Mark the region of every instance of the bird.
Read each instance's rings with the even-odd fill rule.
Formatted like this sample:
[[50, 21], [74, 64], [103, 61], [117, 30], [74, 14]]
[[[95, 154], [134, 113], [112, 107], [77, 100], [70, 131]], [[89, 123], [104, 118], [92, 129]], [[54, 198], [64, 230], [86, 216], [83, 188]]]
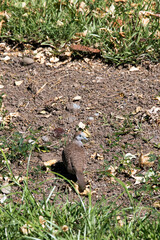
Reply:
[[76, 175], [79, 187], [80, 192], [83, 192], [85, 189], [86, 185], [83, 172], [86, 158], [86, 156], [82, 141], [83, 140], [88, 140], [84, 132], [77, 132], [74, 137], [72, 141], [67, 145], [66, 146], [62, 152], [62, 159], [67, 171], [71, 174]]

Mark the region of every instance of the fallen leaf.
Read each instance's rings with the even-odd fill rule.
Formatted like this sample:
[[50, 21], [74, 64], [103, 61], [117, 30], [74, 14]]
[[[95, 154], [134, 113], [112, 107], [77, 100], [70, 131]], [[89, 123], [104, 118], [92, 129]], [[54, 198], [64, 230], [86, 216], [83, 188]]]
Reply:
[[88, 130], [89, 129], [86, 129], [83, 131], [88, 139], [89, 137], [90, 139], [91, 135]]
[[120, 2], [125, 3], [128, 1], [126, 0], [113, 0], [117, 3]]
[[8, 56], [3, 57], [5, 58], [0, 58], [1, 61], [9, 61], [11, 58]]
[[54, 164], [58, 161], [55, 159], [53, 159], [46, 162], [44, 162], [44, 166], [49, 167], [53, 165], [56, 165]]
[[24, 82], [22, 81], [15, 81], [15, 85], [18, 86], [19, 86]]
[[58, 20], [57, 22], [57, 26], [63, 26], [64, 24], [62, 21]]
[[21, 115], [17, 112], [13, 112], [15, 113], [10, 113], [11, 118], [12, 117], [17, 117]]
[[81, 129], [85, 129], [86, 125], [81, 122], [79, 122], [78, 127]]
[[139, 71], [139, 68], [137, 67], [132, 66], [132, 67], [128, 70], [132, 72], [135, 71]]
[[147, 16], [152, 16], [160, 18], [160, 14], [159, 13], [155, 13], [150, 11], [141, 11], [139, 12], [139, 16], [140, 20], [143, 16], [149, 17]]
[[62, 228], [63, 231], [66, 232], [70, 229], [69, 228], [67, 225], [63, 225]]
[[0, 36], [1, 34], [2, 26], [5, 21], [3, 20], [1, 20], [0, 25]]
[[3, 204], [7, 198], [8, 197], [4, 194], [0, 194], [0, 203]]
[[104, 159], [103, 155], [98, 154], [100, 153], [95, 152], [91, 155], [91, 159], [95, 159], [102, 160]]
[[44, 216], [39, 216], [39, 221], [43, 228], [45, 228], [45, 226], [46, 220], [42, 217]]
[[81, 32], [74, 34], [77, 36], [82, 37], [86, 37], [88, 30], [83, 31], [85, 32]]
[[11, 186], [10, 186], [8, 181], [6, 181], [2, 184], [1, 188], [1, 192], [5, 194], [9, 194], [11, 191]]
[[124, 225], [123, 221], [122, 221], [120, 216], [117, 216], [116, 218], [119, 226], [122, 227]]
[[136, 180], [135, 185], [142, 183], [146, 182], [145, 181], [145, 177], [143, 176], [131, 176]]
[[52, 63], [56, 63], [59, 62], [59, 58], [55, 57], [51, 57], [53, 58], [50, 58], [50, 62]]
[[149, 23], [150, 19], [148, 18], [142, 18], [141, 21], [142, 24], [145, 28]]
[[93, 193], [95, 193], [95, 191], [92, 191], [91, 193], [90, 186], [86, 186], [86, 189], [82, 192], [79, 191], [79, 187], [76, 183], [72, 183], [74, 184], [74, 187], [77, 193], [82, 196], [88, 196], [89, 192], [92, 196]]
[[151, 109], [147, 110], [147, 113], [151, 115], [153, 114], [157, 114], [158, 111], [160, 111], [160, 108], [158, 107], [153, 106]]
[[142, 152], [139, 158], [139, 164], [141, 168], [142, 166], [142, 168], [146, 166], [146, 167], [150, 167], [154, 165], [154, 162], [149, 160], [151, 159], [151, 153], [148, 153], [144, 155], [143, 156]]
[[20, 228], [20, 232], [24, 234], [25, 235], [27, 235], [31, 233], [31, 231], [33, 231], [34, 230], [30, 224], [26, 224], [21, 227]]
[[44, 110], [43, 110], [39, 113], [43, 115], [47, 114], [48, 113]]
[[160, 102], [160, 96], [158, 96], [156, 97], [154, 98]]
[[160, 208], [160, 201], [157, 201], [153, 203], [153, 207], [158, 208]]
[[73, 100], [73, 101], [77, 101], [81, 100], [81, 96], [78, 96], [78, 95], [74, 97]]

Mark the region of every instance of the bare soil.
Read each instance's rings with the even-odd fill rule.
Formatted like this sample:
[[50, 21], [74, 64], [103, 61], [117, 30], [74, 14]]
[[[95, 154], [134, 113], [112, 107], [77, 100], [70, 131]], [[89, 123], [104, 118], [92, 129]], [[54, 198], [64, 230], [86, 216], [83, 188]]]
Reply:
[[[18, 117], [12, 117], [13, 128], [12, 132], [6, 133], [6, 130], [2, 130], [1, 135], [5, 134], [9, 137], [16, 131], [22, 132], [24, 135], [28, 133], [29, 129], [39, 130], [39, 144], [44, 145], [50, 143], [49, 148], [50, 152], [34, 151], [32, 154], [30, 164], [29, 185], [36, 197], [41, 201], [43, 191], [47, 197], [51, 189], [55, 186], [54, 193], [58, 192], [58, 201], [64, 201], [68, 197], [72, 202], [78, 199], [77, 195], [63, 179], [57, 177], [54, 172], [57, 172], [68, 177], [62, 163], [61, 154], [66, 141], [71, 140], [80, 121], [87, 126], [91, 136], [88, 142], [84, 144], [87, 154], [85, 174], [86, 182], [90, 184], [92, 191], [95, 191], [92, 196], [93, 202], [100, 200], [103, 196], [107, 199], [112, 200], [118, 196], [117, 204], [127, 205], [129, 201], [128, 197], [119, 183], [111, 181], [111, 178], [107, 174], [107, 167], [111, 166], [120, 168], [123, 167], [123, 155], [127, 153], [131, 153], [137, 156], [132, 162], [132, 168], [139, 168], [138, 172], [142, 174], [147, 170], [139, 167], [138, 157], [141, 152], [145, 154], [149, 152], [156, 154], [157, 158], [152, 169], [157, 173], [159, 170], [159, 151], [156, 145], [160, 143], [160, 134], [159, 121], [158, 117], [146, 115], [146, 112], [154, 106], [159, 108], [159, 102], [155, 97], [159, 95], [160, 83], [160, 64], [154, 65], [149, 63], [140, 65], [138, 71], [130, 71], [130, 66], [116, 68], [112, 66], [105, 64], [99, 60], [76, 60], [60, 66], [58, 68], [48, 67], [43, 64], [34, 63], [23, 67], [19, 58], [13, 58], [7, 63], [0, 61], [1, 84], [5, 87], [0, 91], [6, 94], [3, 102], [5, 107], [9, 113], [19, 113]], [[136, 180], [124, 171], [117, 171], [116, 177], [125, 183], [130, 185], [130, 192], [133, 197], [139, 201], [143, 195], [142, 204], [151, 205], [158, 198], [160, 191], [158, 190], [146, 192], [146, 190], [136, 195], [134, 192], [144, 185], [143, 183], [134, 185]], [[27, 162], [29, 160], [18, 159], [10, 163], [15, 175], [26, 176]], [[43, 163], [52, 159], [57, 159], [58, 163], [52, 167], [52, 171], [43, 171]], [[91, 159], [91, 155], [95, 152], [103, 156], [103, 158], [97, 157]], [[130, 122], [131, 126], [125, 126], [125, 130], [122, 130], [126, 118]], [[81, 100], [74, 102], [73, 99], [76, 95], [81, 96]], [[80, 109], [73, 109], [73, 103], [78, 104]], [[16, 86], [16, 81], [24, 81], [20, 86]], [[151, 184], [153, 188], [157, 189], [157, 185]], [[116, 136], [115, 132], [123, 131]], [[51, 197], [54, 201], [55, 194]]]

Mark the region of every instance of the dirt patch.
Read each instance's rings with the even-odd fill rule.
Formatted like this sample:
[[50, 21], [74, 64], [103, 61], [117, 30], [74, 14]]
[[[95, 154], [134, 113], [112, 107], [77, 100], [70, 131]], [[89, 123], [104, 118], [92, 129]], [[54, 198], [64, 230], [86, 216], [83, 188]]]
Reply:
[[[158, 156], [159, 152], [155, 145], [160, 143], [158, 118], [155, 119], [151, 116], [145, 115], [147, 110], [150, 110], [154, 106], [159, 108], [158, 101], [155, 97], [159, 95], [160, 77], [160, 64], [155, 65], [151, 65], [147, 68], [144, 66], [139, 66], [139, 71], [131, 71], [127, 68], [116, 68], [105, 64], [98, 60], [88, 61], [76, 61], [70, 62], [57, 68], [52, 68], [35, 63], [28, 66], [23, 66], [18, 58], [14, 58], [8, 63], [0, 62], [1, 84], [5, 87], [0, 91], [5, 93], [4, 104], [9, 113], [13, 113], [18, 112], [19, 116], [11, 118], [14, 125], [13, 131], [17, 131], [21, 132], [25, 135], [29, 129], [39, 129], [39, 143], [43, 144], [47, 142], [51, 143], [49, 153], [38, 152], [33, 152], [30, 164], [30, 180], [29, 184], [38, 198], [41, 199], [42, 195], [36, 193], [43, 192], [47, 195], [51, 189], [55, 186], [55, 191], [60, 193], [67, 192], [67, 196], [72, 201], [79, 198], [72, 190], [68, 188], [68, 184], [54, 175], [53, 171], [64, 174], [63, 165], [57, 165], [49, 172], [41, 171], [41, 167], [43, 162], [54, 158], [61, 162], [61, 153], [67, 139], [71, 139], [75, 132], [76, 126], [81, 122], [87, 125], [91, 136], [89, 140], [85, 145], [87, 156], [85, 176], [87, 182], [91, 184], [91, 188], [97, 192], [93, 196], [93, 201], [95, 202], [105, 196], [105, 198], [116, 197], [125, 190], [117, 183], [113, 183], [110, 178], [105, 173], [108, 166], [115, 166], [119, 167], [124, 154], [131, 153], [137, 156], [142, 151], [145, 153], [152, 152]], [[116, 176], [127, 184], [129, 182], [132, 194], [136, 190], [143, 184], [135, 185], [135, 179], [122, 171], [119, 171]], [[12, 163], [12, 168], [15, 175], [25, 175], [27, 162], [17, 160]], [[142, 203], [153, 204], [159, 193], [158, 189], [150, 197], [146, 194], [143, 199]], [[118, 204], [128, 204], [128, 198], [125, 193], [117, 200]], [[129, 119], [124, 131], [120, 134], [114, 135], [115, 131], [122, 131], [125, 119]], [[103, 156], [103, 159], [96, 158], [92, 159], [91, 155], [95, 152]], [[156, 159], [153, 169], [158, 172], [158, 159]], [[82, 97], [80, 101], [73, 102], [73, 98], [78, 95]], [[138, 156], [132, 163], [135, 168], [138, 166]], [[18, 87], [16, 81], [24, 81]], [[65, 200], [63, 195], [59, 194], [59, 198]], [[134, 196], [138, 200], [141, 195]], [[142, 174], [146, 169], [141, 169]], [[134, 114], [138, 106], [140, 108]], [[1, 135], [6, 134], [5, 130]], [[74, 108], [78, 105], [78, 109]]]

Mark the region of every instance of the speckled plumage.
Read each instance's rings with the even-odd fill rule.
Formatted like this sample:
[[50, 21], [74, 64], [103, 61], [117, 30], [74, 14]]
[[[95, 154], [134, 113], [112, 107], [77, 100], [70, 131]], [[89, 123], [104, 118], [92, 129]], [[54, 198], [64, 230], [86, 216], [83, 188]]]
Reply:
[[86, 157], [82, 142], [80, 141], [85, 138], [85, 137], [79, 134], [76, 134], [72, 142], [67, 145], [64, 149], [62, 153], [62, 159], [65, 166], [68, 172], [72, 174], [76, 175], [80, 191], [84, 191], [85, 187], [85, 182], [83, 173], [85, 162]]

